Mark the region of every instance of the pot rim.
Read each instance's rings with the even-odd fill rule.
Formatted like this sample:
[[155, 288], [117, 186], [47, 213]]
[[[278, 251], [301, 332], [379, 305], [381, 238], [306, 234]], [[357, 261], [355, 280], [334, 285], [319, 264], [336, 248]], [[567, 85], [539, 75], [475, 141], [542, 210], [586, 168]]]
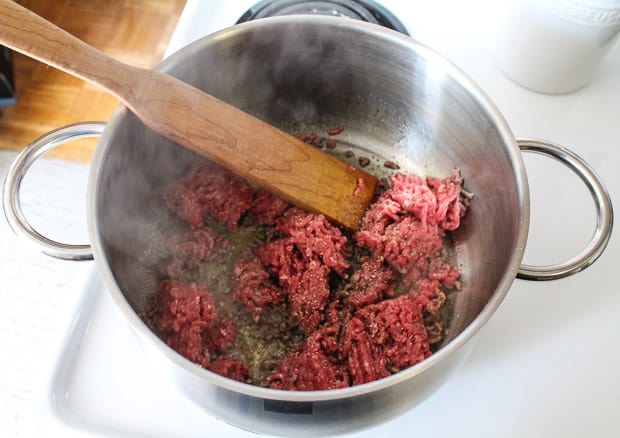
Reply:
[[155, 70], [166, 72], [181, 58], [190, 58], [204, 46], [233, 34], [246, 32], [265, 27], [296, 24], [310, 24], [318, 27], [329, 26], [363, 34], [366, 38], [378, 38], [396, 46], [403, 46], [437, 64], [444, 72], [458, 81], [488, 112], [492, 121], [500, 133], [516, 176], [520, 215], [517, 241], [507, 269], [496, 290], [483, 309], [465, 329], [431, 356], [419, 363], [390, 376], [368, 383], [340, 389], [311, 391], [294, 391], [265, 388], [240, 382], [218, 375], [186, 359], [166, 345], [144, 322], [130, 305], [116, 282], [104, 252], [96, 215], [96, 205], [101, 166], [106, 155], [111, 134], [128, 112], [127, 108], [119, 106], [108, 123], [96, 148], [89, 176], [87, 198], [87, 214], [89, 235], [95, 260], [104, 283], [118, 306], [138, 333], [145, 336], [168, 360], [195, 377], [208, 381], [224, 389], [263, 399], [296, 402], [311, 402], [344, 399], [359, 396], [387, 388], [414, 377], [439, 364], [448, 356], [462, 347], [479, 332], [495, 312], [505, 297], [515, 278], [524, 254], [529, 226], [530, 211], [528, 182], [520, 150], [513, 134], [503, 116], [488, 95], [461, 69], [432, 49], [408, 36], [374, 24], [326, 16], [303, 16], [299, 15], [264, 18], [232, 26], [204, 37], [179, 50], [156, 66]]

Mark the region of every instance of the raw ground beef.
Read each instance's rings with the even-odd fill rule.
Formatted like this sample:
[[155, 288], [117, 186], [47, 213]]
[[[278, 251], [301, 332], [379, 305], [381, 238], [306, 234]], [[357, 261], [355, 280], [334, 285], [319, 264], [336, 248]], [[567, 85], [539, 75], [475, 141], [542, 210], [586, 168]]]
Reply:
[[299, 327], [304, 333], [309, 334], [318, 327], [323, 315], [323, 311], [327, 303], [330, 292], [328, 275], [330, 271], [328, 267], [313, 259], [307, 264], [303, 270], [295, 275], [292, 279], [293, 284], [288, 293], [288, 301], [292, 318], [299, 324]]
[[357, 311], [346, 326], [342, 349], [344, 353], [348, 358], [348, 366], [353, 385], [365, 383], [387, 376], [417, 363], [431, 355], [427, 334], [422, 315], [422, 305], [406, 294], [397, 298], [385, 300], [379, 303], [367, 306]]
[[442, 250], [446, 230], [454, 230], [459, 226], [461, 217], [466, 213], [465, 199], [460, 195], [462, 180], [459, 172], [455, 170], [450, 177], [443, 180], [436, 178], [424, 178], [414, 175], [406, 175], [399, 173], [392, 177], [390, 187], [369, 209], [363, 219], [361, 229], [356, 235], [357, 243], [370, 249], [374, 254], [382, 256], [400, 272], [405, 273], [427, 258], [435, 255]]
[[411, 213], [424, 224], [436, 224], [446, 230], [454, 230], [459, 226], [461, 217], [466, 213], [465, 198], [460, 196], [461, 189], [463, 180], [458, 170], [454, 169], [450, 177], [443, 179], [428, 177], [424, 179], [416, 175], [407, 175], [400, 173], [396, 174], [391, 180], [390, 198], [397, 202], [402, 211]]
[[209, 367], [210, 370], [220, 375], [242, 382], [251, 383], [252, 379], [252, 375], [250, 370], [245, 364], [230, 356], [220, 356], [211, 363]]
[[177, 234], [168, 239], [167, 244], [170, 252], [183, 258], [188, 258], [198, 262], [205, 260], [211, 260], [218, 256], [221, 252], [229, 248], [230, 242], [223, 236], [212, 228], [208, 227], [203, 228]]
[[286, 291], [293, 319], [298, 322], [301, 330], [307, 334], [311, 333], [319, 324], [330, 293], [329, 281], [331, 272], [343, 277], [350, 264], [345, 257], [345, 247], [347, 239], [338, 228], [328, 222], [324, 216], [305, 212], [294, 207], [287, 210], [275, 223], [275, 231], [281, 235], [258, 249], [257, 253], [263, 262], [276, 277], [280, 286]]
[[172, 280], [164, 280], [160, 282], [154, 319], [158, 330], [168, 345], [190, 360], [205, 367], [209, 366], [213, 354], [227, 349], [236, 335], [236, 329], [230, 321], [219, 317], [215, 300], [209, 291], [208, 285], [191, 284]]
[[238, 229], [238, 222], [245, 212], [251, 207], [254, 191], [249, 184], [239, 177], [216, 165], [205, 164], [192, 168], [186, 175], [179, 178], [166, 192], [164, 196], [170, 210], [177, 214], [189, 224], [192, 229], [203, 227], [205, 216], [209, 216], [226, 226], [229, 230], [234, 231]]
[[[167, 241], [171, 261], [167, 270], [170, 279], [161, 281], [151, 316], [154, 327], [165, 342], [185, 357], [218, 374], [243, 382], [287, 390], [319, 390], [334, 389], [365, 383], [388, 376], [424, 360], [443, 339], [447, 293], [461, 288], [458, 268], [449, 262], [445, 245], [447, 234], [457, 228], [468, 207], [469, 197], [463, 195], [461, 174], [456, 170], [446, 179], [426, 178], [398, 173], [383, 184], [382, 192], [368, 210], [357, 233], [348, 233], [329, 223], [324, 216], [305, 212], [264, 190], [255, 190], [241, 179], [214, 165], [197, 166], [175, 181], [164, 194], [169, 209], [187, 223], [189, 230], [172, 236]], [[198, 282], [183, 281], [183, 269], [191, 269]], [[316, 134], [304, 139], [323, 145], [323, 139]], [[336, 136], [342, 130], [338, 127], [329, 133]]]
[[178, 233], [168, 238], [166, 245], [168, 250], [173, 256], [166, 268], [166, 272], [169, 278], [184, 281], [188, 279], [188, 274], [199, 269], [200, 264], [206, 261], [210, 261], [222, 256], [230, 249], [231, 243], [227, 238], [213, 228], [206, 226], [202, 228]]
[[325, 390], [342, 388], [350, 386], [350, 378], [346, 367], [341, 361], [335, 360], [330, 351], [326, 352], [321, 343], [322, 331], [317, 330], [287, 356], [273, 373], [267, 379], [270, 387], [275, 389], [296, 390]]
[[266, 224], [273, 225], [278, 218], [291, 206], [288, 202], [266, 190], [260, 189], [256, 191], [250, 211], [254, 216], [259, 224]]
[[294, 346], [277, 368], [267, 379], [267, 385], [275, 389], [300, 390], [320, 390], [335, 389], [350, 386], [351, 380], [346, 362], [341, 352], [343, 330], [350, 317], [350, 310], [339, 300], [335, 299], [326, 306], [324, 322], [303, 341]]
[[348, 303], [353, 308], [359, 308], [379, 302], [385, 297], [390, 297], [394, 295], [394, 283], [392, 282], [394, 274], [391, 268], [385, 265], [383, 257], [371, 257], [365, 256], [360, 259], [361, 265], [359, 269], [352, 275], [349, 285], [350, 289], [348, 299]]
[[[348, 241], [339, 228], [329, 223], [327, 219], [322, 215], [307, 213], [298, 208], [291, 208], [285, 212], [283, 216], [276, 221], [274, 228], [283, 235], [288, 245], [293, 245], [295, 255], [300, 257], [305, 262], [316, 260], [342, 276], [349, 266], [345, 253], [345, 246]], [[286, 261], [282, 264], [287, 265]]]
[[272, 282], [264, 264], [261, 261], [254, 253], [248, 251], [243, 254], [235, 261], [233, 271], [231, 291], [233, 300], [243, 305], [252, 315], [255, 321], [259, 320], [261, 313], [267, 308], [282, 303], [285, 298], [284, 291]]

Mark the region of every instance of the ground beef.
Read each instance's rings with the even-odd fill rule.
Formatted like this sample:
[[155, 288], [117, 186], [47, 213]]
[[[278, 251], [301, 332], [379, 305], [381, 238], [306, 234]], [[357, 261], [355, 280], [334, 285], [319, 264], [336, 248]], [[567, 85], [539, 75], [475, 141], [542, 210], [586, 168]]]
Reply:
[[409, 215], [401, 216], [395, 221], [385, 221], [385, 213], [381, 209], [380, 204], [375, 204], [367, 213], [363, 221], [362, 228], [355, 236], [357, 244], [368, 247], [376, 255], [382, 257], [401, 273], [405, 273], [418, 263], [422, 262], [425, 258], [438, 253], [443, 247], [444, 231], [436, 225], [426, 225]]
[[426, 180], [428, 185], [432, 190], [436, 197], [437, 201], [435, 211], [435, 219], [440, 226], [446, 230], [454, 230], [459, 227], [461, 218], [466, 214], [469, 198], [461, 195], [462, 191], [463, 178], [458, 170], [454, 169], [450, 177], [443, 180], [435, 177], [428, 177]]
[[429, 344], [434, 344], [440, 342], [443, 336], [444, 330], [444, 324], [440, 312], [447, 298], [446, 294], [443, 290], [460, 289], [460, 283], [458, 280], [458, 268], [447, 263], [441, 258], [438, 257], [425, 263], [421, 263], [409, 272], [404, 278], [403, 283], [411, 286], [410, 296], [422, 305], [425, 324], [429, 339]]
[[297, 249], [294, 241], [290, 238], [281, 238], [276, 240], [269, 242], [257, 249], [257, 254], [262, 261], [276, 277], [279, 285], [287, 291], [295, 287], [296, 283], [297, 274], [303, 272], [307, 262], [302, 255]]
[[345, 366], [334, 361], [330, 355], [325, 353], [319, 341], [319, 336], [309, 336], [305, 342], [289, 353], [273, 373], [267, 379], [268, 385], [273, 389], [296, 390], [302, 391], [315, 390], [325, 390], [343, 388], [350, 386], [348, 373]]
[[170, 330], [175, 332], [179, 332], [185, 327], [195, 323], [200, 325], [204, 328], [212, 326], [217, 319], [217, 309], [215, 301], [209, 292], [208, 285], [191, 284], [170, 280], [165, 280], [160, 282], [158, 295], [160, 312], [158, 320], [160, 330]]
[[374, 254], [382, 256], [400, 272], [405, 273], [429, 257], [434, 257], [442, 250], [445, 230], [452, 230], [459, 226], [460, 218], [466, 213], [466, 206], [460, 194], [462, 179], [456, 170], [452, 176], [443, 180], [432, 178], [424, 179], [415, 175], [406, 175], [399, 173], [391, 178], [390, 186], [369, 209], [363, 219], [361, 228], [355, 237], [358, 244], [368, 247]]
[[284, 291], [271, 282], [269, 274], [261, 260], [251, 251], [247, 251], [238, 258], [234, 263], [232, 284], [231, 290], [233, 300], [242, 304], [252, 314], [255, 321], [258, 321], [262, 312], [268, 307], [282, 303], [285, 298]]
[[240, 219], [252, 204], [254, 190], [241, 178], [214, 164], [203, 164], [192, 169], [185, 175], [179, 178], [166, 190], [164, 197], [170, 210], [177, 214], [189, 224], [192, 229], [201, 228], [204, 224], [204, 217], [209, 216], [226, 226], [229, 230], [234, 231], [238, 229], [238, 223]]
[[192, 259], [194, 261], [212, 260], [216, 257], [223, 251], [227, 250], [230, 246], [230, 241], [212, 228], [208, 227], [203, 228], [177, 234], [168, 239], [167, 244], [170, 252], [176, 256]]
[[313, 132], [309, 133], [304, 133], [296, 135], [296, 137], [304, 142], [309, 144], [317, 148], [322, 149], [325, 145], [325, 139], [320, 136], [317, 132]]
[[460, 196], [463, 179], [459, 171], [455, 169], [449, 178], [442, 179], [431, 177], [424, 179], [415, 175], [407, 175], [400, 173], [391, 178], [389, 197], [398, 203], [400, 209], [405, 212], [411, 213], [426, 226], [426, 224], [437, 225], [446, 230], [454, 230], [459, 226], [461, 217], [466, 213], [465, 198]]
[[203, 342], [207, 349], [212, 353], [220, 353], [224, 352], [228, 349], [235, 339], [237, 334], [237, 328], [233, 321], [227, 318], [222, 317], [217, 320], [216, 324], [215, 324], [203, 333]]
[[352, 385], [357, 385], [373, 381], [390, 375], [391, 374], [387, 367], [387, 362], [381, 351], [375, 344], [367, 332], [363, 321], [354, 317], [347, 324], [343, 346], [343, 352], [346, 356]]
[[188, 359], [207, 367], [210, 363], [212, 353], [226, 349], [234, 337], [234, 326], [229, 322], [223, 324], [227, 335], [225, 340], [217, 339], [217, 344], [214, 342], [222, 332], [222, 321], [218, 316], [218, 312], [215, 300], [209, 291], [208, 285], [203, 284], [187, 283], [171, 280], [165, 280], [160, 282], [157, 298], [155, 321], [157, 329], [167, 344]]
[[166, 272], [169, 278], [182, 281], [186, 281], [191, 280], [195, 273], [200, 271], [201, 264], [206, 261], [211, 261], [224, 256], [231, 247], [231, 242], [225, 237], [214, 229], [210, 227], [204, 227], [199, 229], [178, 233], [169, 238], [166, 243], [171, 257], [166, 268]]
[[265, 190], [260, 189], [256, 191], [250, 210], [250, 211], [254, 216], [259, 224], [273, 225], [278, 218], [290, 207], [289, 203], [281, 198]]
[[325, 316], [324, 321], [311, 335], [321, 347], [322, 351], [336, 359], [342, 359], [341, 348], [341, 342], [342, 334], [346, 325], [350, 318], [351, 309], [337, 298], [329, 302], [324, 313]]
[[292, 318], [299, 324], [299, 327], [304, 333], [309, 334], [316, 329], [321, 321], [324, 309], [330, 294], [329, 282], [328, 280], [329, 268], [315, 260], [311, 260], [306, 266], [304, 270], [294, 275], [291, 283], [293, 284], [288, 293], [288, 301]]
[[333, 136], [338, 135], [344, 131], [344, 126], [342, 125], [337, 125], [337, 126], [330, 128], [329, 128], [325, 131], [329, 134], [327, 135]]
[[220, 356], [211, 363], [209, 367], [209, 370], [225, 377], [242, 382], [251, 383], [252, 379], [252, 375], [250, 370], [245, 364], [230, 356]]
[[459, 271], [457, 267], [448, 263], [442, 257], [436, 257], [430, 260], [428, 270], [428, 279], [440, 281], [442, 285], [448, 289], [460, 289], [462, 284], [458, 281], [459, 275]]
[[[424, 360], [444, 338], [447, 292], [461, 289], [458, 268], [448, 261], [445, 245], [447, 233], [458, 227], [472, 196], [463, 191], [461, 174], [455, 170], [447, 179], [426, 178], [398, 173], [382, 183], [375, 202], [370, 206], [357, 233], [342, 231], [320, 215], [304, 212], [265, 190], [255, 190], [242, 180], [217, 166], [203, 165], [194, 168], [171, 185], [163, 196], [171, 210], [188, 223], [190, 229], [169, 238], [168, 280], [161, 281], [151, 316], [154, 328], [166, 343], [189, 359], [216, 373], [238, 381], [287, 390], [319, 390], [334, 389], [365, 383], [388, 376]], [[302, 138], [320, 148], [326, 141], [315, 133]], [[336, 127], [329, 134], [336, 135], [343, 129]]]
[[339, 300], [335, 299], [328, 304], [324, 313], [325, 318], [322, 324], [308, 336], [305, 341], [292, 350], [273, 373], [267, 379], [267, 385], [275, 389], [302, 390], [320, 390], [344, 388], [351, 385], [351, 381], [346, 361], [342, 354], [342, 333], [350, 316], [349, 308], [345, 306]]
[[349, 264], [345, 256], [345, 247], [347, 239], [338, 228], [330, 224], [324, 216], [305, 212], [297, 208], [290, 208], [276, 221], [275, 230], [283, 237], [273, 240], [257, 250], [262, 261], [276, 276], [280, 286], [286, 290], [293, 320], [297, 322], [301, 330], [307, 334], [316, 328], [319, 323], [330, 293], [329, 277], [332, 272], [344, 276]]
[[319, 260], [323, 264], [340, 275], [344, 275], [349, 266], [345, 253], [347, 239], [339, 228], [329, 223], [323, 215], [308, 213], [298, 208], [291, 208], [285, 212], [283, 216], [276, 221], [276, 230], [288, 238], [288, 242], [301, 257], [305, 261]]
[[348, 358], [348, 368], [353, 385], [365, 383], [384, 377], [420, 362], [431, 354], [426, 331], [422, 316], [422, 305], [409, 295], [404, 295], [397, 298], [385, 300], [377, 304], [367, 306], [357, 311], [347, 325], [343, 342], [343, 350]]
[[382, 257], [365, 257], [360, 258], [361, 266], [351, 277], [348, 294], [348, 302], [351, 307], [358, 308], [381, 301], [385, 297], [391, 297], [394, 293], [394, 283], [392, 282], [394, 274], [391, 268], [385, 265]]

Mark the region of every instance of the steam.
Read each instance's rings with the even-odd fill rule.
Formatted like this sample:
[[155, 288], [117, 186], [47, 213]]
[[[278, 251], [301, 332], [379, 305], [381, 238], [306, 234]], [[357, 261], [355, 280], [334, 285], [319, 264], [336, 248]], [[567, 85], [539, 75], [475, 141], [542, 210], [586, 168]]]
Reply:
[[[352, 145], [364, 145], [391, 160], [398, 161], [398, 157], [381, 153], [389, 150], [395, 144], [391, 122], [369, 109], [368, 91], [385, 79], [370, 61], [362, 56], [365, 46], [364, 41], [352, 41], [345, 26], [317, 27], [297, 17], [286, 22], [256, 22], [252, 28], [205, 40], [173, 55], [162, 65], [164, 71], [214, 96], [289, 132], [307, 132], [312, 129], [321, 131], [330, 126], [343, 123], [346, 128], [342, 138]], [[117, 282], [137, 312], [143, 310], [148, 296], [156, 289], [159, 273], [153, 268], [165, 253], [164, 242], [175, 222], [166, 208], [161, 196], [165, 187], [194, 164], [204, 159], [151, 131], [127, 111], [119, 111], [108, 127], [109, 134], [104, 146], [108, 149], [100, 164], [96, 213], [103, 246]]]

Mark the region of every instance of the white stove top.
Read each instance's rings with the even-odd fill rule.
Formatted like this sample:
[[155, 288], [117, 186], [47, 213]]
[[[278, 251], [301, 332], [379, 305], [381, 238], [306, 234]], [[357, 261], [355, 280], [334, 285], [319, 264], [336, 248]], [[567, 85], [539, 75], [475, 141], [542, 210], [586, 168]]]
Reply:
[[[620, 349], [616, 348], [620, 331], [620, 288], [612, 276], [620, 257], [620, 241], [613, 235], [607, 250], [597, 263], [580, 274], [564, 280], [540, 283], [516, 280], [503, 304], [490, 321], [470, 359], [443, 388], [417, 408], [395, 420], [354, 436], [384, 436], [408, 434], [427, 437], [548, 437], [620, 437], [620, 424], [616, 418], [620, 401]], [[247, 436], [251, 434], [223, 423], [179, 395], [171, 385], [143, 362], [131, 331], [101, 285], [94, 266], [90, 266], [86, 283], [57, 286], [69, 303], [55, 320], [65, 321], [50, 341], [51, 354], [36, 359], [44, 370], [35, 386], [32, 408], [24, 417], [28, 427], [24, 436], [103, 437], [147, 437]], [[517, 136], [540, 137], [561, 143], [586, 159], [602, 176], [616, 205], [620, 205], [620, 77], [620, 43], [612, 50], [592, 84], [580, 91], [566, 96], [549, 96], [532, 93], [510, 82], [496, 69], [485, 48], [491, 27], [482, 9], [492, 1], [461, 2], [454, 0], [417, 4], [407, 1], [380, 1], [404, 23], [412, 36], [439, 51], [466, 71], [493, 99]], [[594, 210], [588, 194], [576, 177], [549, 159], [525, 156], [531, 191], [532, 220], [525, 261], [530, 264], [545, 264], [569, 258], [587, 242], [594, 227]], [[254, 1], [217, 1], [189, 0], [168, 48], [168, 55], [203, 35], [233, 24]], [[38, 275], [41, 262], [28, 270], [3, 252], [2, 260], [9, 269], [22, 269], [25, 277]], [[15, 279], [12, 288], [28, 288], [27, 280]], [[52, 261], [48, 270], [54, 271], [58, 262]], [[76, 176], [66, 171], [68, 182]]]

